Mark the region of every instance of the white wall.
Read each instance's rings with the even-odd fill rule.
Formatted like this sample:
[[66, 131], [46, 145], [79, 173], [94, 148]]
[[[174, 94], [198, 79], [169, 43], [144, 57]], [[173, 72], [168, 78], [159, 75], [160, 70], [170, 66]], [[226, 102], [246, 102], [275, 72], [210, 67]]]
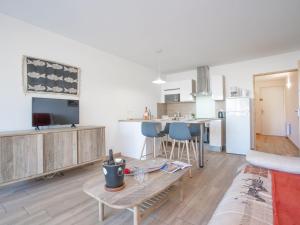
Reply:
[[192, 70], [183, 71], [175, 73], [173, 73], [165, 75], [166, 82], [167, 81], [174, 81], [181, 80], [192, 79], [197, 80], [197, 71], [196, 69], [192, 69]]
[[291, 84], [291, 88], [286, 88], [285, 99], [285, 107], [286, 115], [286, 123], [291, 125], [291, 132], [288, 136], [289, 139], [299, 148], [300, 148], [299, 138], [299, 118], [296, 111], [299, 106], [298, 85], [298, 73], [296, 72], [290, 72], [289, 75]]
[[286, 70], [295, 69], [297, 68], [297, 63], [300, 59], [300, 51], [295, 51], [297, 52], [292, 52], [284, 54], [278, 55], [246, 61], [229, 64], [217, 66], [210, 67], [210, 71], [211, 75], [224, 75], [226, 84], [226, 93], [229, 93], [229, 88], [232, 86], [237, 86], [241, 88], [249, 89], [251, 97], [253, 97], [253, 75], [262, 73], [275, 72]]
[[[158, 102], [160, 94], [159, 87], [150, 82], [156, 77], [155, 72], [137, 64], [131, 62], [95, 49], [75, 41], [39, 28], [7, 16], [0, 14], [0, 25], [1, 29], [0, 42], [0, 103], [1, 107], [0, 116], [0, 131], [10, 130], [31, 129], [31, 97], [40, 95], [25, 95], [22, 88], [22, 55], [33, 56], [56, 61], [80, 67], [81, 71], [80, 102], [80, 117], [81, 125], [103, 125], [107, 127], [106, 134], [106, 144], [107, 148], [115, 148], [118, 139], [117, 135], [118, 123], [118, 119], [123, 119], [130, 115], [134, 117], [142, 117], [145, 105], [150, 106], [152, 112], [156, 112], [156, 102]], [[57, 94], [50, 97], [59, 97]], [[68, 96], [64, 96], [61, 98], [68, 98]]]
[[[283, 54], [277, 55], [245, 61], [215, 66], [210, 66], [210, 75], [225, 75], [225, 81], [226, 93], [229, 93], [229, 88], [232, 86], [237, 86], [241, 88], [249, 89], [251, 97], [253, 97], [253, 75], [262, 73], [275, 72], [286, 70], [295, 69], [297, 68], [297, 63], [300, 59], [300, 51], [291, 52]], [[186, 79], [196, 79], [197, 75], [196, 69], [189, 70], [165, 75], [167, 81], [181, 80]]]

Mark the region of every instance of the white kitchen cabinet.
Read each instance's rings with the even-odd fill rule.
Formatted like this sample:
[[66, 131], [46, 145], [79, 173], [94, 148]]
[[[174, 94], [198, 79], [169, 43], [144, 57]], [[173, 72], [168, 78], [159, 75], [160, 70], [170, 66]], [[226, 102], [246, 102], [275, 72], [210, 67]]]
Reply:
[[225, 144], [225, 120], [223, 119], [218, 119], [216, 120], [211, 120], [209, 124], [209, 138], [210, 150], [219, 151], [220, 151], [224, 148]]
[[224, 100], [224, 77], [221, 75], [212, 75], [211, 78], [211, 87], [212, 99], [215, 100]]
[[190, 94], [195, 93], [196, 89], [196, 84], [195, 80], [189, 79], [191, 80], [183, 80], [166, 82], [165, 84], [162, 84], [161, 89], [161, 102], [164, 103], [165, 103], [165, 95], [181, 94], [180, 95], [180, 102], [191, 102], [195, 101], [195, 98]]
[[192, 95], [196, 90], [196, 84], [195, 80], [182, 80], [180, 83], [180, 101], [182, 102], [186, 102], [195, 101], [194, 97]]

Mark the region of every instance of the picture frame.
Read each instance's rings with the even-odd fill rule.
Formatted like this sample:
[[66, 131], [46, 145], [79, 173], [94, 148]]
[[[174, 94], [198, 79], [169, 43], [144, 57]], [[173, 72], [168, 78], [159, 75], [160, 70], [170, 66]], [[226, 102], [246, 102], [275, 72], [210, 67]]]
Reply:
[[23, 58], [23, 86], [25, 94], [29, 93], [48, 94], [54, 94], [75, 96], [79, 97], [80, 77], [80, 73], [81, 71], [79, 67], [73, 66], [66, 64], [50, 60], [43, 59], [24, 55]]

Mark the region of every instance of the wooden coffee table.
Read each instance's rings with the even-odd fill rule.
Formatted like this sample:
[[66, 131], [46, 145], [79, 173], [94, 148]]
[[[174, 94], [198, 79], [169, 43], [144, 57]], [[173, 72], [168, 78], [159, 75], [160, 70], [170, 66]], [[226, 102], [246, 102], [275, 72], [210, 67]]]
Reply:
[[[105, 181], [104, 175], [99, 170], [99, 174], [84, 184], [83, 191], [99, 202], [99, 220], [103, 222], [104, 216], [104, 205], [117, 209], [127, 209], [133, 212], [134, 216], [134, 225], [140, 225], [141, 220], [163, 204], [168, 200], [168, 191], [172, 185], [178, 182], [180, 190], [180, 199], [183, 200], [183, 191], [182, 178], [189, 169], [183, 169], [171, 174], [161, 171], [152, 172], [148, 174], [148, 178], [141, 184], [138, 183], [133, 176], [125, 176], [125, 188], [118, 192], [109, 192], [104, 189]], [[140, 160], [132, 160], [129, 164], [140, 167], [147, 164], [147, 160], [142, 161]], [[157, 160], [163, 160], [158, 158]]]

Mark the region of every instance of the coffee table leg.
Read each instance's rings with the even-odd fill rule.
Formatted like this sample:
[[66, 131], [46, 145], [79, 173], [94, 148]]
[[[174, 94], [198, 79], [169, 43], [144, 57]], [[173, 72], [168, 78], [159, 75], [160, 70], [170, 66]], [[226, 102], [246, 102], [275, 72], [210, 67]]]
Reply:
[[140, 207], [136, 206], [133, 208], [133, 210], [134, 216], [133, 214], [134, 220], [134, 225], [140, 225], [141, 218], [139, 208]]
[[104, 204], [101, 202], [99, 202], [99, 221], [103, 221], [104, 219]]

